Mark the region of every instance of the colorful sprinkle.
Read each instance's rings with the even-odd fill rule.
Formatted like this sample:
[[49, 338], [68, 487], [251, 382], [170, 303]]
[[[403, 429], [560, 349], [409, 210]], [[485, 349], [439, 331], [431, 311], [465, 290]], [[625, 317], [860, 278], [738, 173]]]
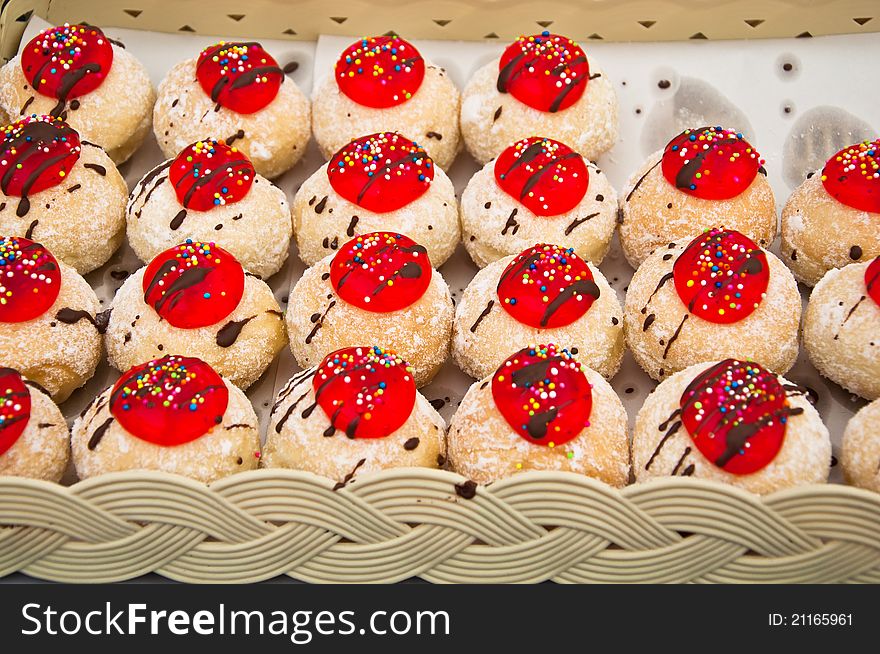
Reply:
[[200, 54], [196, 66], [196, 76], [202, 89], [217, 105], [241, 114], [252, 114], [269, 105], [276, 97], [284, 78], [284, 73], [275, 60], [258, 42], [221, 42], [204, 48]]
[[425, 63], [417, 49], [409, 42], [397, 36], [364, 37], [353, 43], [340, 55], [335, 67], [335, 76], [339, 90], [353, 101], [364, 106], [376, 108], [386, 108], [399, 105], [409, 100], [420, 89], [425, 73]]
[[822, 171], [821, 180], [826, 191], [839, 202], [858, 210], [873, 213], [880, 213], [880, 138], [873, 141], [866, 141], [844, 148], [827, 161]]
[[0, 322], [11, 323], [25, 322], [43, 315], [55, 302], [60, 291], [61, 277], [58, 263], [54, 256], [40, 244], [21, 237], [0, 237]]
[[253, 165], [245, 154], [223, 142], [210, 139], [205, 139], [192, 144], [180, 152], [169, 169], [169, 179], [175, 190], [178, 200], [183, 207], [199, 211], [207, 211], [215, 207], [236, 203], [246, 196], [252, 185], [256, 175]]

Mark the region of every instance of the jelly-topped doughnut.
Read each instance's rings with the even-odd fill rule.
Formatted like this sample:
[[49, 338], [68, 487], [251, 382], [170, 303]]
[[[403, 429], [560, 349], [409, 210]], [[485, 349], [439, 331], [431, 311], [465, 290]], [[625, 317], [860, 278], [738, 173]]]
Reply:
[[421, 86], [425, 75], [425, 63], [420, 53], [412, 44], [396, 35], [387, 35], [374, 37], [365, 37], [351, 44], [340, 56], [335, 66], [335, 78], [341, 92], [358, 104], [374, 108], [384, 108], [396, 106], [408, 101]]
[[7, 452], [15, 443], [23, 433], [29, 422], [31, 413], [31, 397], [20, 374], [11, 368], [0, 368], [0, 456]]
[[212, 243], [188, 241], [159, 255], [147, 266], [142, 283], [145, 302], [174, 327], [190, 329], [216, 324], [228, 316], [238, 305], [242, 298], [244, 290], [244, 271], [236, 259], [228, 252]]
[[235, 148], [225, 143], [210, 138], [190, 145], [175, 158], [168, 171], [168, 179], [174, 188], [179, 202], [184, 208], [200, 211], [206, 211], [215, 207], [239, 202], [251, 189], [256, 173], [249, 159]]
[[880, 431], [876, 427], [880, 421], [880, 400], [876, 400], [861, 408], [849, 421], [844, 432], [840, 458], [845, 479], [848, 484], [880, 493]]
[[677, 258], [673, 267], [674, 284], [679, 297], [693, 314], [711, 322], [722, 323], [737, 322], [752, 314], [766, 296], [770, 275], [766, 254], [750, 239], [739, 232], [715, 228], [694, 239]]
[[501, 93], [509, 93], [521, 102], [540, 111], [554, 113], [568, 108], [581, 98], [590, 79], [590, 69], [586, 56], [578, 44], [571, 39], [544, 31], [541, 35], [521, 36], [504, 51], [498, 65], [497, 90]]
[[94, 91], [103, 83], [110, 71], [113, 61], [113, 50], [110, 42], [99, 28], [79, 24], [65, 25], [44, 29], [23, 48], [21, 58], [21, 68], [27, 80], [38, 93], [57, 99], [58, 103], [50, 113], [55, 117], [60, 116], [68, 101]]
[[880, 256], [877, 256], [866, 269], [864, 278], [866, 289], [868, 294], [875, 303], [880, 307]]
[[788, 416], [803, 414], [803, 409], [789, 406], [785, 389], [776, 376], [758, 364], [726, 359], [710, 367], [695, 378], [686, 388], [681, 397], [679, 413], [683, 425], [691, 437], [697, 449], [710, 461], [727, 472], [740, 475], [755, 473], [773, 461], [783, 444]]
[[258, 42], [220, 42], [204, 48], [199, 55], [196, 66], [196, 76], [204, 92], [218, 105], [242, 114], [251, 114], [259, 111], [275, 99], [285, 74], [272, 56]]
[[866, 141], [844, 148], [829, 159], [822, 170], [821, 181], [827, 193], [840, 202], [857, 210], [873, 213], [880, 213], [880, 138], [873, 141]]
[[495, 179], [500, 187], [538, 216], [553, 216], [568, 212], [581, 202], [589, 187], [589, 173], [582, 157], [566, 145], [550, 139], [538, 137], [532, 137], [516, 142], [499, 155], [494, 165]]
[[55, 302], [59, 295], [61, 283], [61, 273], [58, 262], [53, 255], [40, 244], [25, 238], [0, 236], [0, 322], [9, 323], [25, 322], [43, 315]]
[[33, 115], [3, 127], [0, 145], [0, 189], [6, 195], [21, 197], [16, 213], [20, 217], [26, 215], [30, 208], [29, 195], [61, 184], [79, 159], [81, 148], [79, 135], [64, 122], [49, 116], [39, 116]]
[[497, 297], [505, 311], [518, 321], [533, 327], [552, 328], [568, 325], [583, 316], [600, 296], [600, 291], [587, 264], [570, 249], [565, 249], [555, 245], [539, 244], [517, 256], [504, 270], [497, 286]]
[[750, 186], [764, 163], [757, 151], [746, 141], [741, 133], [718, 126], [687, 129], [669, 142], [664, 150], [661, 167], [664, 176], [669, 183], [685, 193], [707, 200], [725, 200], [738, 196]]
[[404, 207], [422, 196], [428, 189], [434, 178], [434, 163], [421, 146], [397, 133], [384, 132], [358, 138], [337, 152], [328, 164], [327, 175], [333, 190], [346, 200], [361, 207], [377, 213], [387, 213]]
[[580, 365], [566, 349], [559, 349], [553, 344], [525, 348], [510, 356], [498, 369], [492, 379], [492, 394], [499, 411], [518, 434], [533, 443], [552, 447], [566, 443], [576, 437], [584, 428], [588, 427], [592, 404], [591, 387]]
[[[132, 368], [122, 375], [112, 388], [109, 403], [110, 413], [126, 431], [143, 440], [162, 446], [176, 446], [199, 438], [221, 423], [229, 401], [229, 392], [222, 379], [208, 364], [196, 358], [169, 355]], [[97, 441], [94, 435], [89, 449], [96, 449]]]
[[355, 238], [343, 245], [334, 257], [330, 269], [330, 281], [337, 295], [347, 302], [362, 309], [378, 313], [385, 313], [406, 308], [423, 296], [430, 284], [432, 276], [432, 267], [425, 248], [404, 235], [386, 232], [375, 232]]
[[376, 346], [344, 348], [328, 355], [318, 367], [312, 381], [316, 403], [328, 417], [334, 430], [342, 431], [350, 438], [382, 438], [391, 434], [408, 420], [415, 404], [416, 390], [411, 369], [406, 362], [392, 352]]

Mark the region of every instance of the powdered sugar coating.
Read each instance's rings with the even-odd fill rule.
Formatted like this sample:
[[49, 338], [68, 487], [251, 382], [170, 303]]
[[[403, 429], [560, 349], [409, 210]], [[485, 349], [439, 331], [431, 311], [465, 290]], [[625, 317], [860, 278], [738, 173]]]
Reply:
[[[110, 158], [118, 164], [126, 161], [141, 144], [150, 128], [152, 111], [156, 96], [145, 67], [124, 48], [113, 45], [113, 63], [107, 76], [99, 87], [91, 92], [75, 98], [77, 109], [72, 108], [73, 99], [68, 103], [61, 117], [85, 139], [104, 148]], [[12, 118], [34, 113], [49, 114], [59, 101], [53, 97], [45, 96], [34, 91], [23, 74], [19, 56], [14, 56], [0, 71], [0, 107]]]
[[[109, 405], [111, 387], [102, 392], [74, 423], [71, 436], [72, 455], [77, 474], [81, 480], [112, 472], [135, 470], [158, 470], [186, 476], [207, 484], [237, 472], [257, 468], [260, 457], [260, 443], [257, 417], [250, 402], [243, 392], [228, 380], [224, 379], [229, 395], [228, 405], [221, 422], [203, 436], [178, 446], [166, 447], [143, 440], [126, 431], [111, 415]], [[94, 448], [88, 447], [97, 430], [107, 424]]]
[[324, 356], [337, 349], [375, 343], [394, 352], [413, 367], [413, 375], [417, 386], [422, 386], [432, 379], [448, 356], [453, 324], [454, 309], [448, 286], [439, 272], [433, 269], [431, 282], [424, 294], [411, 305], [398, 311], [379, 313], [367, 311], [344, 301], [335, 292], [329, 276], [332, 254], [305, 271], [300, 279], [292, 286], [286, 319], [292, 353], [302, 368], [318, 365]]
[[850, 391], [870, 400], [880, 398], [880, 307], [868, 294], [865, 282], [865, 272], [870, 264], [866, 262], [829, 270], [812, 291], [805, 313], [803, 340], [810, 360], [820, 373]]
[[10, 475], [59, 482], [68, 464], [70, 449], [67, 424], [58, 406], [45, 393], [24, 381], [31, 400], [30, 417], [24, 431], [10, 448], [0, 456], [0, 476]]
[[461, 197], [462, 241], [472, 260], [481, 267], [508, 255], [517, 254], [537, 243], [553, 243], [572, 248], [583, 259], [598, 265], [607, 254], [616, 224], [617, 208], [617, 194], [605, 175], [592, 162], [586, 162], [589, 173], [589, 186], [582, 201], [571, 211], [554, 216], [538, 216], [498, 186], [494, 173], [494, 162], [490, 161], [470, 179]]
[[[811, 174], [790, 196], [782, 211], [781, 244], [781, 255], [798, 280], [810, 286], [815, 285], [828, 270], [845, 266], [851, 263], [869, 261], [880, 254], [880, 214], [857, 210], [836, 200], [825, 190], [820, 169]], [[859, 256], [853, 259], [853, 246], [857, 246]]]
[[153, 113], [153, 129], [162, 152], [169, 159], [190, 144], [204, 138], [229, 139], [235, 136], [234, 145], [248, 156], [259, 174], [272, 179], [294, 166], [304, 154], [309, 137], [310, 113], [309, 101], [292, 80], [285, 76], [277, 95], [266, 107], [252, 114], [241, 114], [216, 104], [202, 89], [196, 78], [196, 58], [191, 58], [172, 67], [158, 87], [158, 95]]
[[775, 239], [777, 231], [777, 219], [774, 195], [766, 176], [759, 173], [743, 193], [728, 200], [706, 200], [680, 191], [666, 180], [659, 164], [664, 153], [660, 150], [649, 157], [645, 163], [630, 176], [619, 196], [622, 215], [620, 238], [624, 254], [631, 265], [636, 269], [654, 250], [688, 236], [692, 237], [707, 229], [718, 227], [740, 231], [763, 247], [768, 247]]
[[567, 145], [589, 160], [595, 160], [614, 145], [618, 136], [618, 99], [612, 83], [592, 58], [588, 56], [591, 75], [583, 94], [571, 107], [554, 113], [539, 111], [521, 102], [508, 93], [502, 94], [497, 89], [500, 57], [477, 70], [467, 84], [462, 94], [461, 113], [461, 130], [467, 149], [479, 163], [485, 164], [516, 140], [537, 135], [557, 140]]
[[633, 276], [625, 299], [624, 324], [627, 343], [636, 361], [653, 379], [660, 380], [697, 362], [728, 358], [756, 361], [777, 374], [784, 374], [793, 366], [798, 354], [798, 338], [802, 301], [796, 282], [784, 264], [772, 253], [765, 251], [769, 267], [770, 278], [765, 297], [750, 315], [735, 323], [721, 324], [708, 321], [690, 313], [680, 298], [670, 276], [661, 286], [661, 280], [671, 273], [676, 259], [690, 242], [689, 238], [659, 249], [647, 258]]
[[[672, 432], [660, 447], [660, 442], [670, 430], [675, 420], [666, 424], [673, 412], [679, 408], [681, 396], [690, 383], [714, 362], [703, 362], [691, 366], [663, 381], [647, 399], [636, 418], [632, 447], [633, 459], [633, 471], [637, 482], [678, 474], [693, 465], [693, 476], [730, 484], [758, 494], [765, 494], [797, 485], [826, 482], [829, 473], [831, 457], [831, 445], [829, 433], [816, 410], [801, 392], [789, 393], [788, 402], [790, 407], [804, 410], [801, 414], [788, 416], [785, 438], [779, 452], [771, 463], [752, 474], [736, 475], [721, 469], [702, 455], [683, 426]], [[792, 384], [780, 376], [779, 381], [784, 387]]]
[[392, 231], [408, 236], [428, 250], [429, 258], [435, 267], [442, 265], [454, 251], [459, 241], [460, 233], [458, 207], [452, 182], [442, 169], [434, 167], [434, 178], [426, 192], [408, 205], [387, 213], [373, 213], [339, 196], [331, 186], [327, 173], [327, 163], [304, 181], [294, 197], [292, 211], [294, 227], [300, 258], [308, 265], [314, 265], [353, 237], [375, 231]]
[[876, 428], [880, 420], [880, 400], [875, 400], [861, 409], [850, 420], [843, 435], [841, 462], [847, 483], [880, 493], [880, 431]]
[[574, 439], [555, 447], [534, 444], [519, 436], [510, 426], [495, 405], [489, 376], [471, 385], [451, 421], [448, 436], [448, 460], [454, 470], [478, 483], [488, 483], [524, 470], [554, 470], [575, 472], [595, 478], [616, 487], [625, 486], [629, 476], [629, 453], [626, 413], [622, 403], [609, 384], [596, 372], [584, 366], [583, 370], [592, 388], [592, 408], [588, 425]]
[[410, 99], [396, 106], [384, 108], [373, 108], [358, 104], [340, 91], [332, 74], [326, 72], [314, 87], [312, 99], [315, 108], [312, 119], [312, 130], [324, 159], [330, 159], [334, 153], [354, 139], [366, 135], [381, 132], [396, 131], [424, 147], [439, 168], [448, 169], [460, 148], [459, 122], [458, 118], [460, 101], [459, 92], [444, 70], [426, 61], [425, 76], [420, 86]]
[[[503, 309], [496, 290], [501, 276], [507, 267], [517, 256], [513, 255], [496, 261], [479, 271], [464, 291], [460, 301], [456, 307], [452, 349], [455, 362], [466, 374], [478, 379], [491, 375], [511, 353], [530, 344], [551, 342], [567, 349], [581, 362], [609, 380], [619, 370], [624, 350], [623, 312], [616, 294], [598, 268], [587, 264], [600, 291], [599, 297], [581, 317], [568, 325], [547, 329], [536, 328], [519, 322]], [[490, 301], [494, 302], [485, 314]]]

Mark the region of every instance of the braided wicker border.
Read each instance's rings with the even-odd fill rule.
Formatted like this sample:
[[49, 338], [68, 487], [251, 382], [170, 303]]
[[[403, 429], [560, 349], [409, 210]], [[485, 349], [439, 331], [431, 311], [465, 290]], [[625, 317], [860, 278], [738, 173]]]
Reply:
[[34, 577], [65, 582], [110, 582], [134, 578], [149, 572], [185, 582], [254, 582], [284, 575], [308, 582], [393, 582], [416, 576], [435, 583], [622, 582], [880, 582], [880, 495], [845, 486], [814, 485], [781, 492], [762, 499], [730, 487], [701, 480], [672, 478], [616, 490], [590, 479], [569, 473], [527, 472], [479, 489], [471, 500], [462, 498], [454, 488], [464, 479], [450, 472], [412, 468], [391, 470], [363, 478], [335, 492], [333, 481], [300, 471], [260, 470], [231, 477], [209, 487], [182, 477], [156, 472], [130, 472], [101, 476], [69, 487], [14, 477], [0, 477], [0, 577], [19, 571]]

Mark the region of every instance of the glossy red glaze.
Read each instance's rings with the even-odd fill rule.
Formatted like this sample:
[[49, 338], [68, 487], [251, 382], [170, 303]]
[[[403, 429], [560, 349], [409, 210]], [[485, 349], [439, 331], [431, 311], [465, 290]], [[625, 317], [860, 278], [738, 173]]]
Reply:
[[169, 170], [168, 177], [174, 188], [180, 204], [188, 209], [206, 211], [215, 207], [238, 202], [248, 194], [256, 174], [253, 165], [245, 154], [223, 142], [209, 139], [194, 143], [186, 148], [176, 157]]
[[201, 87], [211, 100], [221, 106], [241, 114], [252, 114], [264, 108], [275, 99], [283, 81], [284, 73], [275, 60], [258, 42], [220, 42], [204, 49], [199, 55], [196, 66], [196, 76]]
[[81, 144], [78, 133], [61, 120], [46, 116], [32, 115], [3, 127], [0, 131], [0, 188], [6, 196], [25, 197], [62, 183], [80, 158]]
[[870, 263], [865, 273], [865, 283], [868, 294], [879, 307], [880, 305], [880, 255]]
[[30, 419], [31, 409], [31, 400], [29, 391], [25, 385], [21, 376], [18, 372], [10, 368], [0, 368], [0, 456], [6, 453], [17, 441], [24, 431]]
[[100, 29], [91, 25], [65, 25], [44, 29], [23, 48], [20, 63], [25, 77], [33, 88], [41, 94], [64, 101], [82, 96], [98, 88], [111, 70], [113, 59], [112, 45]]
[[874, 213], [880, 213], [880, 138], [873, 141], [866, 141], [844, 148], [827, 161], [822, 172], [821, 180], [826, 191], [839, 202], [858, 210]]
[[425, 73], [425, 63], [418, 50], [411, 43], [397, 36], [379, 36], [360, 39], [349, 46], [340, 56], [335, 67], [335, 76], [339, 90], [353, 101], [361, 105], [374, 108], [385, 108], [399, 105], [410, 99], [420, 89]]
[[40, 244], [22, 237], [0, 237], [0, 322], [11, 323], [25, 322], [43, 315], [55, 302], [60, 291], [61, 276], [58, 262], [52, 254]]

